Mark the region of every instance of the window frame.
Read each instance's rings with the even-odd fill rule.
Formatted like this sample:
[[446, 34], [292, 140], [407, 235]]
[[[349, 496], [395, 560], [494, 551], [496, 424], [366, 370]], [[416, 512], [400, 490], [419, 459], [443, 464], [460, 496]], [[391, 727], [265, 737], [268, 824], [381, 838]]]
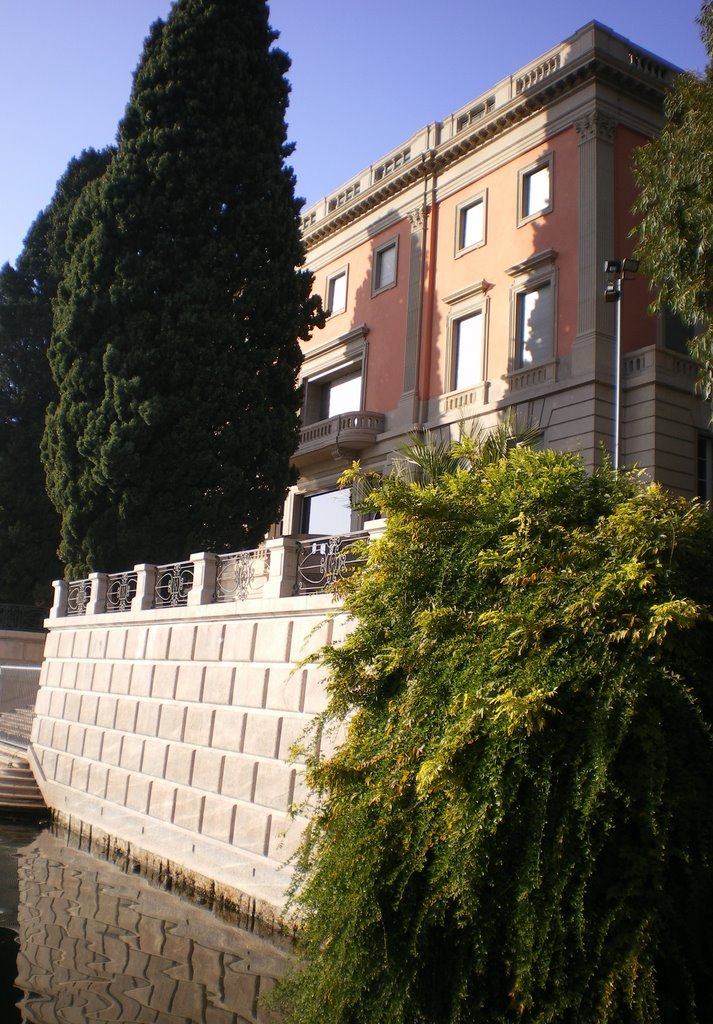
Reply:
[[[556, 264], [557, 252], [550, 249], [535, 254], [522, 263], [510, 268], [507, 272], [513, 279], [510, 296], [510, 320], [509, 373], [519, 373], [555, 362], [557, 358], [558, 294], [558, 268]], [[552, 319], [551, 352], [547, 358], [531, 364], [523, 364], [521, 356], [522, 348], [522, 340], [520, 336], [520, 305], [522, 296], [539, 288], [547, 284], [552, 290]]]
[[[553, 208], [554, 180], [553, 168], [554, 164], [554, 153], [548, 152], [540, 157], [535, 161], [518, 170], [517, 197], [517, 226], [520, 227], [529, 223], [552, 212]], [[532, 177], [543, 169], [547, 169], [549, 178], [549, 200], [546, 206], [531, 213], [526, 213], [526, 204], [528, 192], [527, 186]]]
[[[372, 297], [378, 295], [395, 287], [398, 280], [398, 260], [399, 236], [395, 235], [376, 246], [373, 251], [372, 288]], [[384, 252], [392, 248], [394, 249], [394, 273], [393, 280], [383, 285], [378, 284], [378, 273], [380, 266], [380, 258]]]
[[[348, 298], [348, 274], [349, 266], [345, 265], [327, 275], [325, 293], [326, 291], [327, 307], [329, 316], [338, 315], [346, 311]], [[342, 275], [344, 278], [344, 304], [336, 309], [332, 305], [332, 299], [334, 284]]]
[[[454, 257], [458, 258], [485, 245], [487, 240], [487, 188], [459, 203], [456, 208], [454, 247]], [[481, 239], [468, 245], [462, 244], [464, 233], [465, 221], [468, 211], [478, 205], [483, 205], [483, 230]]]
[[[444, 302], [450, 307], [446, 329], [448, 342], [446, 353], [445, 382], [444, 395], [486, 387], [488, 380], [490, 298], [488, 293], [492, 286], [489, 282], [483, 280], [475, 282], [470, 286], [444, 298]], [[482, 377], [477, 381], [461, 387], [456, 387], [458, 329], [460, 323], [476, 315], [482, 315], [482, 354], [481, 367]]]

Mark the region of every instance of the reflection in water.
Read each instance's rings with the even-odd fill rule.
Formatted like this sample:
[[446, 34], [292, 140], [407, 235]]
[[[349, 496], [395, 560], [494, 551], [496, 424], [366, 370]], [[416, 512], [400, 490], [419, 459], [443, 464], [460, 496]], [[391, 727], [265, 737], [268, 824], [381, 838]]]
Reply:
[[259, 999], [290, 966], [290, 954], [220, 918], [207, 909], [184, 900], [87, 853], [68, 847], [61, 839], [46, 832], [19, 853], [19, 878], [17, 986], [21, 991], [21, 1020], [41, 1024], [84, 1024], [91, 1021], [134, 1022], [141, 1024], [192, 1022], [199, 1024], [277, 1024], [278, 1017], [260, 1006]]

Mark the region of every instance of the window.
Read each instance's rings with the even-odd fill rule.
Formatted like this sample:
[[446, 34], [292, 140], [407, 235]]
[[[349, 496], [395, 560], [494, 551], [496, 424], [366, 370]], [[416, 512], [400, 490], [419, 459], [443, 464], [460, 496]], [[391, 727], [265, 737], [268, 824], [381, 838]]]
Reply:
[[516, 353], [516, 368], [523, 369], [548, 361], [554, 357], [554, 316], [553, 289], [550, 281], [546, 281], [522, 291], [516, 296], [516, 324], [515, 331]]
[[375, 249], [373, 283], [373, 294], [394, 286], [396, 282], [397, 264], [397, 239], [394, 239]]
[[330, 316], [344, 311], [346, 307], [347, 285], [347, 271], [345, 269], [329, 277], [327, 281], [327, 306]]
[[458, 390], [470, 387], [482, 381], [484, 377], [483, 367], [484, 359], [484, 317], [481, 310], [455, 321], [453, 335], [452, 390]]
[[551, 211], [552, 207], [552, 156], [550, 155], [533, 166], [522, 169], [519, 173], [519, 193], [518, 224], [523, 224], [534, 218]]
[[304, 412], [304, 424], [308, 425], [349, 412], [359, 411], [362, 407], [362, 395], [363, 365], [361, 361], [353, 361], [330, 369], [321, 374], [310, 377], [306, 381]]
[[351, 512], [350, 493], [348, 489], [336, 489], [305, 497], [303, 501], [303, 512], [302, 533], [320, 536], [332, 536], [351, 532]]
[[485, 196], [481, 195], [462, 204], [457, 208], [456, 223], [456, 256], [485, 243]]

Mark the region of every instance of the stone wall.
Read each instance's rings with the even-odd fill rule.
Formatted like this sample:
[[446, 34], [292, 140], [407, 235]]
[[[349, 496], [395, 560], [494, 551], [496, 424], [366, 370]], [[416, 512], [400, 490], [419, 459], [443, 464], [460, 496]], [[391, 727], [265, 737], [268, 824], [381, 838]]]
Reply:
[[304, 815], [290, 816], [290, 809], [307, 798], [299, 763], [290, 763], [290, 750], [325, 703], [324, 670], [300, 662], [324, 643], [338, 643], [347, 629], [345, 617], [326, 594], [230, 603], [50, 619], [30, 753], [43, 797], [59, 818], [102, 830], [128, 847], [134, 855], [167, 861], [167, 869], [240, 903], [247, 894], [261, 918], [279, 915], [291, 871], [281, 866], [294, 850], [305, 822]]
[[42, 661], [46, 635], [42, 632], [17, 630], [0, 630], [0, 664], [15, 664], [40, 665]]

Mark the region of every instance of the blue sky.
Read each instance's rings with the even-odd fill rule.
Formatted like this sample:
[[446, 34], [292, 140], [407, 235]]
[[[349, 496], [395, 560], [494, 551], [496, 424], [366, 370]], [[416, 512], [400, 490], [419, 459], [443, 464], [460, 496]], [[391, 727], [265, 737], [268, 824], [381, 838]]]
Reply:
[[[486, 4], [480, 0], [364, 0], [351, 4], [322, 0], [271, 0], [271, 22], [281, 33], [280, 45], [292, 56], [289, 136], [298, 145], [292, 162], [298, 176], [298, 192], [311, 204], [409, 137], [426, 123], [442, 118], [595, 18], [650, 51], [686, 69], [702, 70], [706, 58], [695, 21], [699, 8], [698, 0], [629, 0], [624, 4], [607, 0], [547, 0]], [[3, 99], [3, 158], [0, 162], [0, 264], [17, 259], [26, 232], [38, 212], [50, 202], [56, 181], [72, 157], [88, 146], [101, 147], [112, 141], [131, 89], [131, 78], [150, 24], [170, 11], [171, 0], [0, 0], [0, 88]]]

